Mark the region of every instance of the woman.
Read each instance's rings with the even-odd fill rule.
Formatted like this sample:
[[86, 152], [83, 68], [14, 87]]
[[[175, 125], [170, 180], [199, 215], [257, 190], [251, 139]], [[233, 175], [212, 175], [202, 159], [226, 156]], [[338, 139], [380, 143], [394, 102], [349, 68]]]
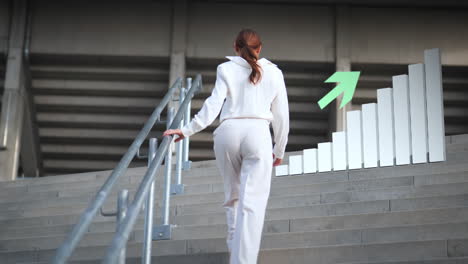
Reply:
[[[227, 245], [230, 253], [230, 263], [256, 264], [258, 256], [266, 208], [270, 190], [272, 167], [281, 164], [287, 141], [289, 130], [289, 117], [288, 102], [285, 84], [282, 72], [276, 65], [264, 58], [258, 59], [262, 47], [262, 43], [259, 36], [255, 31], [248, 29], [243, 29], [238, 35], [234, 43], [234, 48], [237, 56], [226, 56], [230, 61], [219, 64], [217, 70], [215, 86], [210, 97], [206, 99], [201, 109], [194, 117], [190, 123], [180, 129], [166, 130], [163, 135], [178, 135], [177, 141], [190, 136], [202, 130], [212, 123], [222, 109], [220, 118], [221, 124], [213, 133], [214, 139], [214, 149], [217, 165], [224, 178], [225, 199], [223, 205], [226, 210], [228, 230]], [[273, 128], [275, 144], [273, 148], [269, 127], [270, 122]]]

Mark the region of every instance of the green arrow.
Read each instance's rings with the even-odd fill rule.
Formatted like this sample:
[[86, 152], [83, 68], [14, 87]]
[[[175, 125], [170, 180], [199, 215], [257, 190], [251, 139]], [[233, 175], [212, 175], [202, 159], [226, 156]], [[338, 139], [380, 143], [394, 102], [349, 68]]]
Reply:
[[344, 94], [340, 107], [341, 108], [347, 104], [353, 97], [360, 73], [359, 71], [353, 71], [349, 72], [336, 72], [324, 82], [335, 82], [339, 84], [322, 98], [318, 102], [320, 108], [322, 109], [330, 103], [342, 93]]

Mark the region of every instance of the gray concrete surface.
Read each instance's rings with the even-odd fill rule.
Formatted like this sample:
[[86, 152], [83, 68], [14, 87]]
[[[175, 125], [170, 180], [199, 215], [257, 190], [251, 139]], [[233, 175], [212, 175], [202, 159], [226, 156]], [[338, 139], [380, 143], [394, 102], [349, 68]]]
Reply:
[[[466, 144], [465, 136], [448, 137], [448, 161], [439, 163], [415, 165], [280, 177], [272, 179], [272, 190], [267, 210], [259, 262], [263, 264], [308, 263], [376, 264], [405, 263], [409, 264], [432, 263], [465, 263], [468, 259], [466, 247], [468, 239], [468, 152], [461, 146]], [[0, 206], [0, 263], [47, 263], [88, 202], [93, 191], [110, 172], [96, 172], [0, 184], [2, 200]], [[168, 241], [154, 241], [153, 259], [158, 263], [227, 263], [226, 233], [225, 214], [222, 208], [222, 179], [217, 172], [213, 161], [197, 162], [185, 178], [194, 180], [187, 185], [188, 193], [172, 197], [171, 218], [175, 226], [173, 239]], [[97, 263], [103, 255], [115, 229], [114, 219], [97, 216], [73, 256], [71, 263]], [[143, 229], [143, 218], [141, 215], [128, 244], [128, 263], [138, 263]], [[133, 188], [144, 172], [144, 168], [129, 169], [119, 186]], [[106, 209], [111, 209], [115, 204], [115, 195], [106, 204]], [[160, 213], [156, 210], [155, 217], [158, 223]]]

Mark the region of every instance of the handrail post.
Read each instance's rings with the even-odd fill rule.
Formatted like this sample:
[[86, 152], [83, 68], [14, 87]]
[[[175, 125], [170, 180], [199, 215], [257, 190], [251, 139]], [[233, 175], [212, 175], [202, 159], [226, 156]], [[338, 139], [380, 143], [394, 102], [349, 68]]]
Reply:
[[[128, 193], [128, 189], [122, 189], [121, 191], [120, 189], [117, 199], [117, 208], [115, 212], [104, 212], [104, 211], [101, 206], [100, 211], [101, 215], [107, 217], [116, 217], [116, 232], [119, 232], [121, 225], [123, 222], [127, 214], [127, 209], [129, 205]], [[119, 250], [117, 264], [125, 264], [126, 254], [126, 249], [124, 246], [123, 248]]]
[[9, 90], [5, 89], [4, 92], [3, 96], [2, 109], [0, 113], [0, 150], [2, 150], [6, 149], [7, 145], [7, 141], [9, 129], [8, 125], [10, 124], [11, 112], [10, 113], [11, 108], [12, 94]]
[[[142, 257], [142, 264], [151, 264], [151, 257], [153, 229], [154, 195], [155, 183], [153, 180], [147, 197], [146, 204], [144, 235], [144, 243]], [[148, 159], [148, 169], [156, 154], [157, 146], [157, 138], [150, 138], [149, 142]]]
[[[182, 183], [182, 177], [183, 155], [183, 147], [184, 141], [180, 141], [176, 143], [176, 165], [175, 172], [176, 184], [172, 185], [171, 186], [171, 194], [182, 194], [184, 191], [184, 186]], [[186, 89], [181, 87], [179, 99], [179, 105], [181, 105], [184, 100], [186, 91]], [[180, 127], [184, 126], [184, 121], [183, 119], [180, 123]]]
[[[188, 137], [183, 140], [183, 162], [182, 169], [185, 170], [189, 170], [191, 166], [191, 161], [189, 161], [189, 137]], [[189, 100], [188, 104], [185, 110], [186, 111], [184, 115], [183, 124], [186, 125], [190, 122], [191, 106], [191, 100], [192, 98], [187, 99]], [[187, 89], [187, 93], [191, 88], [192, 84], [192, 78], [188, 77], [186, 80]]]
[[[170, 189], [171, 180], [172, 168], [172, 148], [173, 144], [171, 140], [171, 144], [170, 142], [169, 147], [165, 160], [165, 177], [164, 200], [163, 223], [163, 225], [168, 225], [169, 223]], [[168, 109], [167, 122], [167, 127], [165, 128], [169, 129], [174, 115], [174, 108], [172, 107]]]
[[[124, 189], [119, 192], [119, 193], [117, 205], [117, 232], [118, 232], [121, 225], [127, 215], [127, 210], [129, 202], [128, 197], [128, 189]], [[124, 246], [120, 251], [118, 262], [118, 264], [125, 264], [126, 254], [126, 249]]]
[[[169, 144], [165, 159], [165, 180], [163, 194], [162, 217], [161, 225], [156, 226], [153, 231], [154, 236], [153, 239], [156, 240], [171, 239], [172, 227], [169, 223], [170, 205], [171, 184], [172, 162], [172, 152], [173, 140]], [[167, 108], [167, 129], [169, 129], [171, 125], [174, 115], [175, 111], [173, 107]]]

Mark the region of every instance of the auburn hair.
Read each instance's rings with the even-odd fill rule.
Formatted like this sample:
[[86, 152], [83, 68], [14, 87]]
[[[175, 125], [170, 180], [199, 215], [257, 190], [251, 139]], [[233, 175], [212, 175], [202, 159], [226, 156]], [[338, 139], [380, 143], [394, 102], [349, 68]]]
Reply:
[[259, 34], [255, 31], [251, 29], [245, 28], [239, 32], [235, 41], [235, 49], [239, 52], [241, 57], [245, 59], [248, 62], [252, 69], [249, 79], [251, 83], [255, 84], [259, 82], [261, 78], [261, 70], [260, 72], [261, 67], [257, 63], [258, 55], [255, 50], [259, 49], [262, 44]]

